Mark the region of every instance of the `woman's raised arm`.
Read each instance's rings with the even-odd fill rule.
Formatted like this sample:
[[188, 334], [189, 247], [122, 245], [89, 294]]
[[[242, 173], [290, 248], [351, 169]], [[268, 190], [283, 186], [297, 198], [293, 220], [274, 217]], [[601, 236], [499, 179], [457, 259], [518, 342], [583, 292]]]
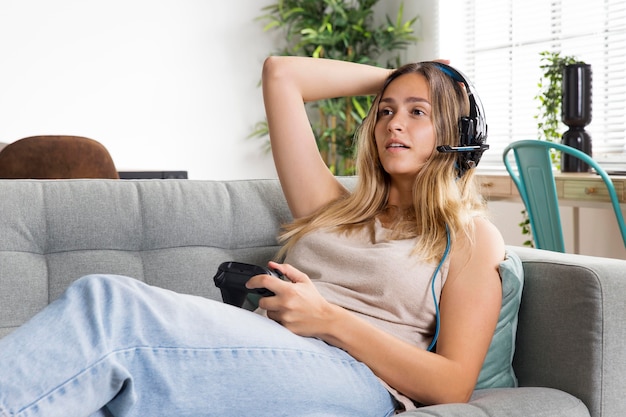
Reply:
[[273, 155], [278, 175], [286, 198], [294, 218], [298, 218], [311, 214], [324, 205], [346, 192], [326, 166], [319, 153], [305, 108], [303, 103], [328, 98], [376, 94], [391, 71], [377, 67], [335, 60], [300, 57], [284, 57], [274, 56], [266, 59], [263, 69], [263, 93]]

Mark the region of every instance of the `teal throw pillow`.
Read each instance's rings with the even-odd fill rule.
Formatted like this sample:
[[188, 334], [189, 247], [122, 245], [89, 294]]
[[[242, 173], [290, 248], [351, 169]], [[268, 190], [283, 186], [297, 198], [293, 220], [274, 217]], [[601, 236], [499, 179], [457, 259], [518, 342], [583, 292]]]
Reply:
[[508, 250], [504, 261], [499, 265], [499, 271], [502, 283], [502, 307], [494, 335], [480, 374], [477, 382], [476, 389], [507, 387], [517, 387], [517, 379], [512, 366], [513, 357], [515, 350], [515, 343], [518, 320], [518, 315], [522, 294], [524, 275], [522, 263], [518, 255]]

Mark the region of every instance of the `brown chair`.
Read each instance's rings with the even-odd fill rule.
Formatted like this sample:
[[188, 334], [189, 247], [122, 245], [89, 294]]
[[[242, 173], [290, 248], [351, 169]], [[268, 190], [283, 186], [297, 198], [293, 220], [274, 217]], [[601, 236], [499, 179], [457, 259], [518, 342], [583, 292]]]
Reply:
[[0, 151], [0, 178], [9, 179], [58, 179], [81, 178], [102, 178], [119, 179], [119, 175], [112, 159], [108, 151], [101, 143], [89, 138], [77, 136], [34, 136], [21, 139], [6, 146]]

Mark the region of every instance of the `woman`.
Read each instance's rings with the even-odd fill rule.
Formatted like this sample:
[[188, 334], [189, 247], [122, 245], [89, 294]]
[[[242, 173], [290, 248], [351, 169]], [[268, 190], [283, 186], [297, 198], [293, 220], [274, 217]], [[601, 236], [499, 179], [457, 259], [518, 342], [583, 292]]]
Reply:
[[[371, 369], [408, 409], [412, 406], [408, 398], [425, 404], [467, 401], [472, 393], [496, 324], [501, 303], [501, 286], [497, 266], [505, 257], [503, 240], [496, 228], [484, 218], [484, 207], [473, 185], [471, 169], [459, 178], [456, 154], [438, 153], [435, 148], [440, 145], [455, 146], [459, 144], [458, 120], [469, 113], [464, 87], [448, 75], [437, 62], [406, 66], [390, 76], [389, 70], [339, 61], [289, 57], [270, 57], [265, 63], [263, 75], [264, 96], [274, 159], [285, 196], [296, 221], [285, 235], [289, 263], [306, 267], [308, 272], [328, 281], [317, 284], [320, 294], [305, 275], [290, 265], [271, 264], [299, 285], [294, 286], [259, 275], [248, 284], [253, 287], [267, 287], [279, 296], [261, 300], [260, 306], [268, 311], [268, 316], [297, 334], [319, 338], [346, 351]], [[394, 275], [402, 274], [395, 290], [400, 293], [414, 279], [431, 278], [419, 270], [431, 271], [446, 251], [448, 232], [452, 241], [440, 304], [441, 329], [435, 354], [426, 350], [432, 336], [432, 313], [427, 302], [408, 297], [405, 308], [410, 312], [389, 318], [381, 310], [373, 320], [366, 301], [352, 302], [357, 290], [347, 294], [333, 290], [333, 286], [345, 284], [346, 280], [331, 278], [333, 273], [363, 265], [364, 257], [343, 256], [330, 266], [326, 265], [330, 253], [356, 245], [360, 248], [368, 240], [374, 244], [366, 254], [377, 257], [360, 270], [362, 280], [391, 280]], [[357, 167], [360, 181], [354, 193], [349, 194], [325, 166], [318, 151], [302, 103], [332, 97], [373, 94], [380, 91], [359, 133]], [[411, 339], [411, 323], [388, 324], [414, 315], [418, 309], [426, 309], [430, 322]], [[298, 248], [299, 238], [308, 241], [310, 233], [330, 229], [312, 250]], [[384, 258], [406, 249], [407, 237], [410, 251], [405, 259], [384, 262]], [[383, 308], [398, 307], [396, 293], [375, 302], [383, 304]], [[342, 232], [349, 232], [344, 241], [328, 249], [328, 234], [340, 237]], [[379, 238], [395, 247], [378, 250], [375, 246]], [[384, 327], [396, 329], [403, 338], [385, 331]]]
[[[473, 172], [460, 165], [457, 153], [439, 153], [435, 147], [458, 145], [458, 120], [469, 112], [465, 88], [443, 71], [442, 64], [426, 63], [407, 66], [396, 72], [347, 62], [293, 57], [269, 57], [263, 69], [264, 96], [275, 163], [283, 190], [295, 220], [283, 233], [285, 263], [269, 263], [288, 278], [285, 282], [263, 274], [250, 279], [249, 288], [266, 287], [276, 295], [260, 299], [259, 308], [270, 318], [209, 300], [173, 293], [125, 277], [89, 276], [74, 282], [60, 299], [0, 342], [0, 416], [242, 416], [386, 416], [423, 404], [467, 401], [472, 392], [496, 326], [501, 304], [501, 284], [497, 266], [505, 257], [503, 239], [485, 216], [483, 204], [472, 184]], [[325, 167], [317, 149], [303, 103], [324, 98], [379, 93], [359, 135], [358, 156], [359, 184], [350, 194]]]

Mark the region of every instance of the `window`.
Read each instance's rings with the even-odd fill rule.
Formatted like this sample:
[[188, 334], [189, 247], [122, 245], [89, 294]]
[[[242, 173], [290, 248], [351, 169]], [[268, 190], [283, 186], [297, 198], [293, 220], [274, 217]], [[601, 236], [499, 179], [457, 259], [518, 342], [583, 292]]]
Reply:
[[[489, 128], [488, 142], [492, 148], [483, 155], [481, 168], [501, 167], [501, 155], [506, 144], [516, 140], [539, 137], [536, 116], [538, 104], [534, 97], [539, 93], [538, 83], [541, 77], [540, 52], [545, 51], [559, 52], [563, 55], [573, 56], [592, 66], [592, 121], [586, 129], [592, 138], [594, 157], [606, 166], [614, 164], [626, 168], [626, 3], [622, 0], [527, 0], [523, 1], [503, 0], [460, 0], [455, 3], [456, 8], [447, 8], [444, 0], [439, 10], [441, 22], [441, 38], [454, 37], [455, 42], [464, 46], [462, 54], [453, 57], [453, 63], [472, 79], [484, 105]], [[446, 24], [446, 12], [455, 9], [462, 29]]]

